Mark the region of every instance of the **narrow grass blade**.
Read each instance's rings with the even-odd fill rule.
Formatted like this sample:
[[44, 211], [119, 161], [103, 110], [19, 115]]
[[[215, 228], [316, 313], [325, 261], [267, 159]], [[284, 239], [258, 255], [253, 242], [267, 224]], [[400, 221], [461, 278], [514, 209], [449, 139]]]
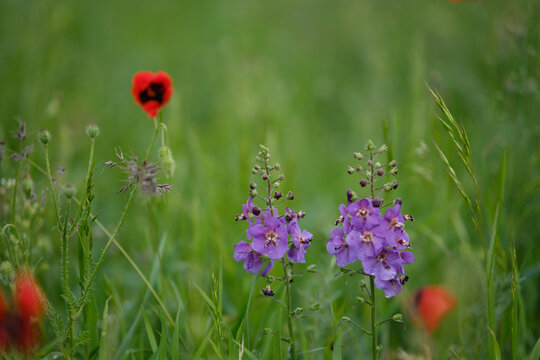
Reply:
[[512, 284], [511, 288], [512, 296], [512, 311], [511, 330], [512, 352], [512, 360], [518, 360], [518, 345], [519, 347], [518, 332], [519, 327], [518, 320], [518, 308], [519, 304], [518, 293], [518, 281], [517, 260], [515, 246], [515, 241], [512, 248]]
[[157, 350], [158, 346], [151, 326], [144, 310], [141, 305], [141, 310], [143, 317], [146, 330], [148, 339], [151, 346], [152, 351], [154, 354]]
[[494, 347], [494, 353], [492, 358], [496, 360], [501, 360], [500, 348], [495, 336], [494, 332], [490, 329], [492, 328], [488, 328], [489, 332], [490, 332], [492, 341], [493, 341]]
[[191, 283], [197, 288], [197, 289], [207, 304], [211, 309], [214, 314], [216, 312], [216, 308], [215, 305], [206, 293], [194, 282]]
[[101, 337], [100, 335], [99, 353], [98, 358], [102, 360], [107, 360], [111, 358], [111, 354], [114, 353], [113, 349], [109, 349], [107, 345], [108, 344], [107, 339], [108, 316], [108, 308], [109, 302], [111, 298], [109, 297], [106, 301], [103, 312], [102, 322]]

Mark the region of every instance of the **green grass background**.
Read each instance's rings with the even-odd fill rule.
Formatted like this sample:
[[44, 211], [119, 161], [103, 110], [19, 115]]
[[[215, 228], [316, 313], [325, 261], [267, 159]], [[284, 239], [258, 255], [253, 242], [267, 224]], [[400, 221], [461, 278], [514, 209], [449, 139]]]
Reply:
[[[115, 227], [126, 198], [115, 194], [122, 184], [118, 170], [102, 170], [100, 164], [114, 157], [114, 147], [142, 156], [149, 143], [153, 124], [134, 103], [130, 91], [132, 74], [141, 70], [166, 70], [173, 79], [175, 93], [163, 113], [177, 167], [171, 194], [151, 200], [139, 194], [118, 239], [149, 278], [155, 263], [153, 283], [173, 316], [179, 311], [181, 357], [193, 359], [213, 324], [209, 311], [194, 283], [210, 293], [212, 271], [223, 270], [223, 318], [234, 330], [242, 319], [254, 278], [232, 259], [233, 245], [244, 238], [245, 224], [233, 221], [246, 197], [258, 144], [267, 144], [284, 171], [283, 191], [294, 190], [294, 207], [308, 213], [301, 225], [316, 235], [307, 255], [307, 264], [316, 264], [323, 276], [308, 274], [294, 281], [294, 306], [321, 304], [321, 309], [296, 322], [301, 351], [320, 349], [304, 358], [332, 358], [330, 346], [337, 338], [344, 359], [370, 357], [370, 339], [348, 324], [335, 331], [335, 321], [345, 314], [368, 327], [368, 308], [353, 307], [360, 279], [333, 278], [338, 271], [324, 247], [348, 187], [358, 190], [357, 180], [344, 171], [369, 138], [388, 145], [399, 165], [399, 196], [403, 198], [403, 209], [417, 220], [408, 227], [417, 261], [406, 269], [410, 279], [401, 295], [386, 301], [379, 292], [379, 319], [404, 312], [407, 328], [395, 323], [381, 327], [383, 358], [396, 358], [399, 348], [411, 354], [424, 354], [427, 345], [435, 358], [486, 358], [488, 338], [482, 251], [467, 208], [446, 173], [432, 142], [436, 141], [448, 155], [467, 189], [473, 189], [445, 132], [433, 113], [438, 111], [423, 81], [440, 91], [450, 109], [468, 132], [488, 226], [494, 216], [503, 151], [507, 151], [507, 178], [495, 267], [497, 335], [504, 359], [510, 357], [511, 249], [515, 241], [519, 271], [519, 352], [527, 356], [540, 334], [540, 258], [539, 241], [540, 131], [540, 2], [532, 0], [468, 2], [456, 3], [441, 0], [379, 1], [312, 0], [288, 1], [40, 1], [0, 0], [0, 135], [13, 147], [12, 131], [20, 118], [34, 131], [47, 127], [54, 137], [50, 145], [53, 166], [68, 169], [57, 181], [82, 186], [89, 145], [83, 128], [92, 121], [98, 124], [95, 212], [108, 228]], [[146, 287], [123, 256], [112, 247], [100, 273], [93, 307], [99, 318], [109, 295], [108, 349], [117, 350], [142, 306], [158, 339], [163, 334], [157, 304], [151, 296], [142, 301]], [[406, 310], [417, 288], [430, 284], [443, 284], [457, 295], [460, 304], [431, 338], [414, 327]], [[257, 292], [265, 282], [256, 280], [244, 343], [259, 358], [281, 358], [287, 348], [270, 336], [259, 339], [263, 327], [287, 331], [277, 305]], [[49, 211], [36, 237], [43, 249], [37, 273], [50, 300], [62, 307], [58, 277], [58, 240], [53, 230], [53, 213]], [[148, 358], [152, 352], [142, 319], [138, 319], [126, 358]], [[0, 166], [1, 177], [14, 177], [14, 163], [5, 160]], [[46, 187], [46, 180], [35, 169], [31, 171], [38, 189]], [[43, 165], [43, 153], [37, 141], [31, 159]], [[203, 358], [219, 358], [210, 345], [201, 349]], [[97, 249], [108, 239], [96, 228]], [[46, 344], [54, 340], [46, 329]], [[92, 344], [98, 346], [94, 328]]]

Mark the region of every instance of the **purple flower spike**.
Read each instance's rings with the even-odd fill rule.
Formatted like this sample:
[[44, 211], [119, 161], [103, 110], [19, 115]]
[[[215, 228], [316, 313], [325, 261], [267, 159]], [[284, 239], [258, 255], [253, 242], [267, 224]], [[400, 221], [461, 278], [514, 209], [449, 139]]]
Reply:
[[358, 248], [358, 258], [362, 259], [368, 257], [374, 257], [383, 249], [387, 242], [388, 232], [382, 228], [377, 226], [370, 229], [365, 228], [359, 231], [353, 230], [347, 237], [347, 243], [350, 245], [354, 244], [355, 247]]
[[287, 251], [288, 247], [288, 235], [285, 227], [279, 220], [274, 217], [269, 216], [264, 221], [264, 226], [262, 223], [258, 223], [252, 226], [250, 232], [253, 237], [253, 241], [252, 245], [254, 250], [262, 254], [266, 255], [272, 259], [279, 259], [283, 257]]
[[[261, 259], [262, 255], [253, 250], [251, 244], [245, 241], [241, 241], [241, 242], [235, 245], [235, 251], [233, 256], [234, 260], [239, 261], [244, 261], [244, 266], [243, 266], [246, 271], [254, 274], [258, 274], [264, 264], [264, 263]], [[269, 263], [262, 272], [261, 276], [265, 277], [273, 267], [273, 261], [270, 261]]]
[[243, 204], [242, 207], [242, 211], [246, 219], [250, 220], [250, 215], [252, 212], [253, 206], [252, 202], [253, 198], [253, 196], [247, 200], [246, 204]]
[[346, 238], [345, 234], [342, 228], [336, 228], [331, 230], [331, 234], [332, 238], [328, 240], [327, 247], [327, 251], [332, 255], [336, 255], [336, 262], [338, 266], [342, 267], [357, 260], [358, 260], [358, 247], [352, 244], [352, 249]]
[[303, 229], [302, 233], [298, 227], [298, 231], [292, 234], [292, 241], [294, 246], [290, 248], [287, 255], [290, 260], [296, 263], [305, 263], [305, 259], [306, 249], [311, 245], [311, 241], [314, 235]]
[[395, 241], [388, 244], [390, 246], [395, 247], [398, 249], [405, 249], [410, 247], [409, 238], [408, 234], [404, 229], [405, 220], [401, 213], [401, 204], [396, 204], [393, 208], [389, 208], [386, 212], [384, 216], [384, 221], [388, 229], [393, 232], [395, 237]]

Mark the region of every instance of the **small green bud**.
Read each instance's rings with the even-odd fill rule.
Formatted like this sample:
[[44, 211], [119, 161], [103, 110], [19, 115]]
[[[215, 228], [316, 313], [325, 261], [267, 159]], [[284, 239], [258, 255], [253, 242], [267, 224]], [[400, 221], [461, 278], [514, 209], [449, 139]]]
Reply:
[[7, 261], [3, 261], [0, 265], [0, 276], [4, 282], [9, 283], [13, 282], [13, 281], [15, 277], [15, 269], [11, 263], [11, 262]]
[[77, 192], [76, 188], [73, 184], [67, 183], [63, 188], [63, 192], [64, 196], [68, 199], [72, 199], [75, 195]]
[[314, 264], [309, 265], [306, 269], [306, 271], [311, 272], [309, 273], [313, 273], [317, 272], [316, 265]]
[[394, 160], [392, 160], [389, 164], [390, 166], [395, 167], [397, 164], [398, 163]]
[[397, 313], [392, 316], [392, 320], [396, 322], [403, 322], [403, 318], [402, 314], [398, 313]]
[[255, 189], [250, 189], [249, 194], [252, 196], [256, 196], [257, 194], [257, 190]]
[[279, 182], [275, 182], [274, 185], [275, 188], [279, 188], [281, 184]]
[[365, 299], [363, 297], [357, 296], [356, 299], [357, 302], [360, 303], [365, 303]]
[[267, 283], [269, 283], [269, 284], [274, 282], [275, 281], [275, 277], [271, 275], [269, 275], [265, 278], [267, 279]]
[[51, 134], [46, 130], [44, 129], [38, 132], [38, 140], [45, 145], [49, 143], [51, 139]]
[[394, 186], [389, 185], [385, 185], [384, 190], [385, 192], [389, 192], [392, 191], [393, 187]]
[[356, 152], [353, 154], [356, 159], [360, 160], [364, 159], [364, 158], [363, 154], [359, 152]]
[[283, 181], [284, 179], [284, 175], [280, 175], [278, 178], [279, 181]]
[[298, 308], [294, 309], [293, 313], [294, 315], [298, 315], [304, 312], [304, 308], [302, 307], [296, 307]]
[[176, 164], [172, 156], [172, 152], [168, 146], [161, 146], [159, 150], [159, 156], [161, 164], [161, 166], [163, 169], [167, 177], [171, 177], [173, 176]]
[[391, 170], [391, 174], [393, 175], [397, 175], [398, 169], [397, 167], [393, 167]]
[[373, 142], [371, 141], [373, 140], [369, 140], [366, 145], [365, 148], [366, 151], [371, 151], [375, 150], [376, 147], [375, 146]]
[[375, 165], [375, 167], [380, 167], [383, 165], [379, 162], [376, 162]]
[[94, 124], [89, 124], [86, 128], [86, 132], [87, 136], [93, 139], [100, 135], [100, 130], [98, 126], [98, 125], [93, 123]]
[[255, 165], [254, 168], [254, 170], [258, 171], [259, 169], [260, 171], [260, 166], [259, 165]]
[[347, 169], [347, 171], [349, 175], [354, 173], [355, 171], [355, 170], [352, 166], [348, 166]]
[[316, 304], [312, 304], [310, 307], [311, 311], [316, 311], [320, 309], [320, 304], [318, 303], [314, 303]]
[[280, 169], [280, 164], [278, 163], [277, 162], [274, 166], [275, 169], [278, 170]]
[[22, 183], [22, 188], [24, 193], [27, 198], [30, 198], [33, 188], [33, 183], [32, 178], [28, 175], [26, 175], [23, 180]]
[[367, 288], [367, 282], [364, 280], [360, 280], [359, 285], [361, 288]]
[[352, 321], [350, 317], [344, 316], [341, 318], [341, 321], [350, 321], [348, 322]]
[[384, 144], [380, 147], [379, 152], [379, 153], [383, 153], [389, 148]]

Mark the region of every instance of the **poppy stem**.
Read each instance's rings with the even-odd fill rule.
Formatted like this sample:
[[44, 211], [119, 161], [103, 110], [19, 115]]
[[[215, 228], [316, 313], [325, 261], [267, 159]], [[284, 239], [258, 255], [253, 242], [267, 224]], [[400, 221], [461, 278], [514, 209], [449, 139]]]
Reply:
[[148, 160], [152, 152], [155, 143], [162, 119], [161, 112], [159, 115], [159, 121], [156, 116], [156, 118], [154, 118], [154, 124], [155, 128], [151, 142], [150, 146], [149, 146], [148, 150], [144, 159], [145, 161]]

